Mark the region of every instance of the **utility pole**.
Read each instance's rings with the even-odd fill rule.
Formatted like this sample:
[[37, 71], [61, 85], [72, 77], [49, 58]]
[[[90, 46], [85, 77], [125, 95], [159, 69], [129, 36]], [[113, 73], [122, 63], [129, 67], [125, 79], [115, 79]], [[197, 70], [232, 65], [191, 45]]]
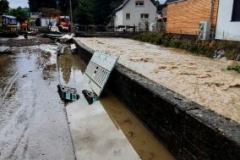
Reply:
[[59, 9], [59, 0], [57, 0], [56, 3], [56, 8]]
[[72, 0], [68, 0], [70, 1], [70, 13], [71, 27], [71, 32], [74, 32], [74, 30], [73, 27], [74, 29], [73, 24], [73, 19], [72, 6]]

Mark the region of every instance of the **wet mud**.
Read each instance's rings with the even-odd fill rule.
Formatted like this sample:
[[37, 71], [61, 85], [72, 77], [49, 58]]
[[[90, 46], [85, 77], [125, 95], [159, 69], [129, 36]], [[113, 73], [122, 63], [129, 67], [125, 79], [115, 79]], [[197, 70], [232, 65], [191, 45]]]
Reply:
[[26, 39], [22, 36], [20, 36], [16, 38], [4, 38], [6, 39], [2, 38], [0, 40], [0, 46], [18, 47], [27, 46], [39, 45], [44, 44], [54, 44], [54, 41], [47, 38], [35, 37], [30, 37], [27, 39]]
[[38, 45], [40, 46], [18, 47], [10, 48], [15, 51], [14, 54], [6, 54], [0, 55], [0, 88], [1, 92], [0, 99], [0, 160], [14, 160], [33, 159], [37, 160], [44, 159], [48, 160], [57, 159], [65, 159], [74, 160], [75, 157], [65, 112], [64, 105], [59, 98], [56, 87], [57, 83], [56, 68], [56, 54], [57, 46], [51, 45]]
[[[86, 65], [79, 55], [75, 54], [63, 54], [59, 56], [56, 54], [57, 46], [53, 45], [38, 45], [40, 46], [18, 47], [11, 47], [15, 54], [6, 54], [0, 55], [0, 97], [0, 160], [25, 159], [44, 159], [48, 160], [57, 159], [66, 159], [70, 160], [75, 158], [64, 107], [68, 107], [60, 99], [57, 90], [57, 84], [61, 83], [70, 87], [79, 88]], [[120, 127], [134, 148], [143, 160], [172, 160], [173, 158], [170, 154], [142, 123], [112, 94], [109, 94], [100, 101], [116, 125]]]

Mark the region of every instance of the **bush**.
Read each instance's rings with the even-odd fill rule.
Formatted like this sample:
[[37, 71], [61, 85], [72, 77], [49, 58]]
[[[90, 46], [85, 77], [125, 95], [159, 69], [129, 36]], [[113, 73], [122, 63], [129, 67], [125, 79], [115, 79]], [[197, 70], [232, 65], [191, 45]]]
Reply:
[[221, 41], [211, 40], [213, 41], [197, 41], [193, 38], [190, 39], [184, 38], [179, 35], [172, 35], [163, 33], [153, 32], [143, 32], [145, 33], [141, 33], [134, 37], [135, 40], [139, 40], [144, 42], [148, 42], [153, 44], [162, 45], [166, 47], [178, 48], [183, 49], [195, 54], [200, 54], [209, 57], [213, 57], [215, 51], [219, 49], [223, 49], [225, 52], [225, 57], [232, 60], [235, 59], [240, 52], [240, 44], [239, 42]]
[[226, 69], [230, 70], [233, 70], [239, 72], [240, 74], [240, 64], [238, 64], [234, 66], [230, 66]]
[[143, 33], [142, 33], [134, 37], [134, 39], [139, 40], [145, 42], [149, 42], [155, 44], [161, 44], [161, 41], [163, 37], [161, 34], [150, 32], [145, 32]]

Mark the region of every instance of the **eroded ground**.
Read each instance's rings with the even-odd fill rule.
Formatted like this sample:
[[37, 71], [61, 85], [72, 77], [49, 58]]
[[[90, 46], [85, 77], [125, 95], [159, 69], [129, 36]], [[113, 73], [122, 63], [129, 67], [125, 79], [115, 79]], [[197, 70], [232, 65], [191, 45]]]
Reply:
[[127, 39], [117, 38], [76, 38], [77, 41], [94, 50], [100, 50], [116, 56], [120, 56], [119, 63], [168, 88], [216, 112], [219, 114], [238, 122], [240, 122], [240, 101], [239, 97], [240, 93], [240, 74], [238, 73], [226, 70], [227, 66], [233, 63], [232, 61], [220, 60], [214, 60], [204, 57], [194, 56], [180, 50], [170, 49], [158, 46]]

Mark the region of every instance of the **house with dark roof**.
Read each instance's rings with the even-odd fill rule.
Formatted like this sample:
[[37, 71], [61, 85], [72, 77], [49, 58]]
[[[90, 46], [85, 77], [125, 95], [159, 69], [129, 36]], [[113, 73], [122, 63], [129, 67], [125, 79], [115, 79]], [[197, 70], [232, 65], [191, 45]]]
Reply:
[[200, 34], [204, 34], [206, 39], [207, 35], [211, 35], [211, 33], [215, 33], [215, 31], [217, 20], [218, 10], [219, 0], [167, 0], [167, 23], [166, 30], [168, 33], [179, 34], [190, 35], [199, 36]]
[[125, 0], [119, 7], [115, 9], [114, 24], [116, 31], [121, 31], [126, 30], [129, 28], [134, 27], [138, 31], [144, 31], [149, 30], [150, 32], [153, 28], [153, 27], [156, 22], [157, 12], [157, 7], [153, 1], [151, 0]]

